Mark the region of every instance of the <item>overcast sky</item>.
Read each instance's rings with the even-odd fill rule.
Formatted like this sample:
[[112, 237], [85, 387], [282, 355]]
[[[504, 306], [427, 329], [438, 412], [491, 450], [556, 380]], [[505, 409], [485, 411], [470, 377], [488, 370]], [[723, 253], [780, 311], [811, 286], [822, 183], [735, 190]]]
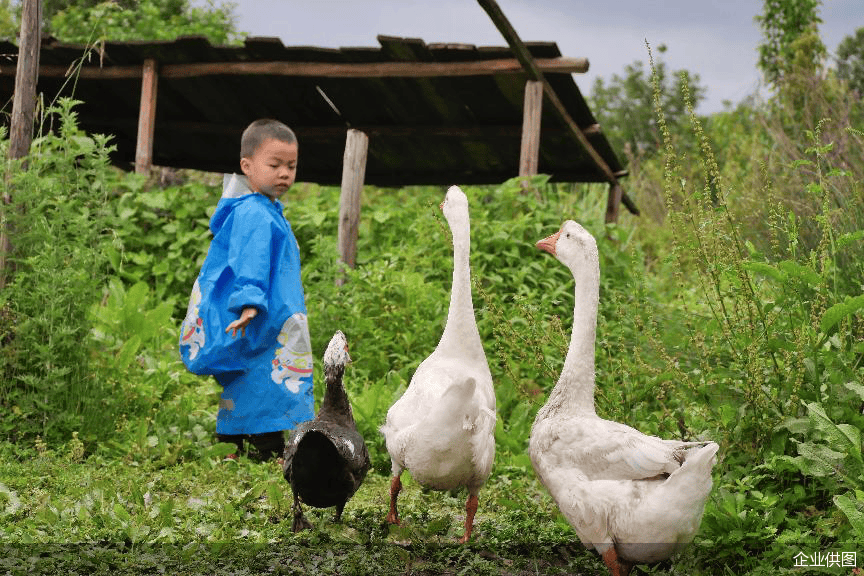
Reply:
[[[589, 94], [595, 78], [623, 74], [624, 66], [636, 60], [647, 62], [645, 39], [654, 47], [665, 43], [669, 50], [662, 56], [673, 70], [686, 69], [700, 76], [701, 84], [707, 87], [707, 98], [698, 111], [705, 114], [721, 110], [723, 100], [737, 102], [760, 89], [760, 76], [756, 68], [757, 48], [762, 35], [753, 17], [762, 11], [763, 0], [497, 0], [523, 41], [555, 41], [564, 56], [589, 58], [590, 72], [573, 76], [585, 95]], [[506, 42], [476, 0], [237, 0], [238, 29], [252, 36], [278, 36], [285, 45], [332, 47], [355, 46], [378, 46], [377, 34], [419, 38], [427, 42], [453, 42], [489, 46], [506, 46]], [[864, 0], [824, 0], [820, 14], [823, 21], [820, 30], [828, 51], [833, 53], [842, 39], [864, 25]]]

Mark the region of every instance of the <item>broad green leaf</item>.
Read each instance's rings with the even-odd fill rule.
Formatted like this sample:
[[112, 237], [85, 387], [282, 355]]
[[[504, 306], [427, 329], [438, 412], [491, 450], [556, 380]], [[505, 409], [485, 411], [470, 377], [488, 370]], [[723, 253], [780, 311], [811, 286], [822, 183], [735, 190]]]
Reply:
[[270, 483], [269, 481], [267, 482], [260, 482], [248, 490], [241, 498], [237, 506], [244, 506], [249, 503], [260, 498], [267, 488]]
[[850, 452], [853, 457], [859, 461], [862, 461], [861, 450], [861, 433], [859, 429], [852, 425], [844, 423], [837, 424], [837, 429], [843, 433], [849, 440], [852, 446]]
[[108, 245], [105, 250], [112, 267], [115, 271], [119, 271], [120, 269], [121, 256], [119, 251], [112, 246]]
[[786, 275], [787, 279], [796, 279], [816, 288], [821, 282], [821, 276], [808, 266], [803, 265], [791, 260], [786, 260], [778, 263], [777, 267]]
[[853, 298], [847, 298], [844, 302], [833, 305], [824, 312], [820, 324], [820, 328], [823, 333], [826, 333], [844, 318], [864, 308], [864, 294]]
[[720, 420], [724, 427], [727, 427], [731, 424], [736, 421], [738, 412], [737, 408], [728, 404], [724, 404], [720, 406], [719, 411]]
[[15, 491], [10, 489], [4, 484], [0, 482], [0, 501], [3, 505], [4, 510], [4, 514], [14, 514], [20, 507], [20, 500]]
[[94, 150], [95, 146], [94, 140], [87, 136], [81, 135], [70, 136], [70, 141], [73, 145], [71, 147], [76, 154], [86, 154]]
[[440, 518], [430, 520], [425, 527], [426, 534], [445, 534], [448, 530], [451, 524], [451, 518], [448, 514]]
[[774, 266], [764, 262], [745, 261], [744, 268], [750, 271], [770, 278], [779, 282], [783, 282], [786, 278], [786, 274]]
[[391, 218], [391, 213], [378, 210], [373, 212], [372, 217], [376, 222], [382, 224], [387, 222]]
[[115, 503], [113, 507], [113, 511], [116, 518], [123, 522], [128, 522], [131, 518], [130, 514], [126, 510], [120, 503]]
[[807, 406], [810, 419], [812, 425], [827, 435], [826, 441], [830, 446], [834, 447], [851, 456], [860, 462], [862, 460], [860, 431], [856, 428], [847, 424], [836, 425], [827, 415], [821, 405], [817, 403], [809, 403]]
[[864, 385], [852, 382], [848, 382], [844, 384], [846, 388], [858, 394], [858, 395], [864, 401]]
[[864, 506], [864, 502], [853, 500], [844, 494], [842, 495], [835, 495], [833, 499], [836, 506], [842, 511], [849, 521], [859, 538], [864, 539], [864, 512], [862, 512], [862, 506]]
[[227, 443], [219, 442], [210, 447], [207, 452], [207, 456], [211, 458], [222, 458], [237, 451], [237, 446], [232, 443]]
[[121, 372], [127, 368], [135, 358], [137, 353], [141, 346], [142, 342], [140, 336], [136, 335], [133, 335], [126, 341], [116, 355], [115, 360], [114, 368]]
[[788, 429], [793, 434], [803, 434], [807, 432], [809, 425], [809, 420], [806, 418], [789, 418], [777, 426]]
[[272, 480], [267, 483], [267, 491], [268, 499], [273, 505], [278, 507], [280, 502], [284, 500], [285, 496], [283, 490], [283, 486], [287, 487], [287, 485], [283, 482], [278, 483]]
[[136, 312], [145, 308], [149, 297], [149, 288], [147, 284], [143, 282], [138, 282], [131, 287], [127, 292], [126, 297], [126, 301], [124, 305], [125, 310], [132, 312]]
[[836, 245], [838, 249], [842, 248], [857, 241], [864, 239], [864, 229], [853, 232], [843, 234], [837, 238]]
[[[797, 448], [799, 455], [792, 460], [804, 474], [820, 477], [829, 476], [836, 472], [835, 467], [821, 450], [822, 446], [807, 442], [799, 443]], [[837, 456], [836, 460], [842, 460], [843, 453], [835, 453]]]
[[167, 259], [158, 262], [154, 265], [152, 269], [152, 273], [156, 276], [161, 276], [168, 272], [168, 271], [173, 264]]
[[141, 203], [150, 208], [159, 209], [165, 209], [167, 206], [166, 196], [162, 190], [154, 192], [145, 192], [140, 194], [139, 197]]

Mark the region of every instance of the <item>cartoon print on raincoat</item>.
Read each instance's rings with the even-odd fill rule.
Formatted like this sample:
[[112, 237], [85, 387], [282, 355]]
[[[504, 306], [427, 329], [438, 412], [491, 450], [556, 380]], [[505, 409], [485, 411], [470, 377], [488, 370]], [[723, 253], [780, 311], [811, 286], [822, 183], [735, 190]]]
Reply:
[[309, 346], [310, 341], [306, 314], [296, 313], [284, 323], [277, 339], [282, 346], [276, 349], [271, 376], [273, 382], [285, 385], [292, 393], [298, 393], [303, 377], [312, 376], [313, 368], [311, 350]]
[[[249, 192], [244, 176], [225, 176], [223, 194], [210, 221], [213, 238], [203, 265], [193, 288], [179, 340], [181, 357], [189, 370], [197, 374], [212, 374], [223, 387], [218, 410], [216, 431], [220, 434], [254, 434], [291, 429], [314, 416], [312, 386], [313, 366], [304, 295], [300, 278], [299, 246], [283, 213], [283, 205], [260, 194]], [[255, 307], [259, 312], [246, 327], [245, 335], [233, 337], [224, 329], [238, 318], [244, 307]]]
[[199, 314], [199, 307], [201, 300], [201, 293], [199, 284], [196, 278], [191, 294], [186, 316], [181, 326], [181, 345], [187, 345], [191, 346], [188, 357], [194, 361], [199, 351], [205, 344], [206, 338], [203, 326], [203, 322]]

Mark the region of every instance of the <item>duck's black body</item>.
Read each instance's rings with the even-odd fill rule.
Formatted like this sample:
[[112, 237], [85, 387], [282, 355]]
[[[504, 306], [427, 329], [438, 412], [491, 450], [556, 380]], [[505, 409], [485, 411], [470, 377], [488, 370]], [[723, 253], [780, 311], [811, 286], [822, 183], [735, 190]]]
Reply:
[[294, 532], [310, 526], [303, 516], [299, 501], [318, 508], [336, 506], [336, 520], [340, 518], [345, 505], [362, 483], [370, 466], [369, 454], [363, 439], [357, 430], [350, 405], [342, 382], [345, 366], [350, 360], [344, 335], [337, 331], [330, 343], [324, 357], [326, 388], [324, 398], [316, 418], [300, 425], [293, 432], [285, 448], [283, 469], [285, 479], [290, 483], [294, 498]]

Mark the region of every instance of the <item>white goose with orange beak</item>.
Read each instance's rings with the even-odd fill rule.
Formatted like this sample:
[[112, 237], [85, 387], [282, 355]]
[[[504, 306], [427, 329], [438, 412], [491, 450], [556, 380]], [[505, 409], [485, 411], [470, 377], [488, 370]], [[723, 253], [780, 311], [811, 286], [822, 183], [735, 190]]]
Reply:
[[594, 237], [576, 222], [567, 220], [558, 232], [538, 242], [537, 247], [552, 254], [572, 272], [575, 283], [574, 321], [570, 344], [561, 374], [545, 405], [539, 410], [532, 428], [529, 451], [534, 469], [585, 546], [598, 550], [613, 576], [626, 576], [634, 564], [647, 564], [665, 560], [692, 540], [697, 532], [712, 485], [711, 473], [719, 446], [713, 442], [685, 442], [648, 436], [629, 426], [598, 418], [594, 405], [595, 372], [594, 359], [600, 273], [597, 245]]

